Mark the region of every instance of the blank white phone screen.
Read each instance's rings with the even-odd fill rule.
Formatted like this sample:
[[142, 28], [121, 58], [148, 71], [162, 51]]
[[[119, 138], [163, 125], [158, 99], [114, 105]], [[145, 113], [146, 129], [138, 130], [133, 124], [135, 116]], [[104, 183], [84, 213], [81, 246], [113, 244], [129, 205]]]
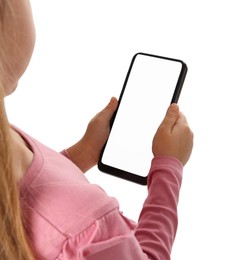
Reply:
[[152, 140], [157, 129], [164, 117], [167, 109], [172, 99], [182, 67], [181, 62], [138, 54], [135, 59], [132, 69], [130, 73], [124, 93], [114, 121], [110, 134], [102, 159], [102, 163], [114, 167], [143, 177], [147, 176], [153, 156], [152, 151]]

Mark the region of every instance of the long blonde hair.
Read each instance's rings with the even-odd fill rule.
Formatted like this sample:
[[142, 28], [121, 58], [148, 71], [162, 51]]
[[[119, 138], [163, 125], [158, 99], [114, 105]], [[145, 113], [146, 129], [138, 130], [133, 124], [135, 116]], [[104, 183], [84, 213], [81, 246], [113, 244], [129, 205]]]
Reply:
[[0, 0], [0, 260], [30, 260], [34, 259], [30, 245], [29, 246], [28, 238], [25, 231], [22, 214], [20, 206], [19, 191], [16, 176], [13, 170], [13, 160], [12, 151], [13, 147], [11, 143], [10, 128], [5, 110], [4, 99], [4, 74], [3, 76], [4, 70], [3, 64], [4, 58], [4, 39], [3, 35], [4, 31], [4, 16], [6, 8], [12, 11], [10, 0]]

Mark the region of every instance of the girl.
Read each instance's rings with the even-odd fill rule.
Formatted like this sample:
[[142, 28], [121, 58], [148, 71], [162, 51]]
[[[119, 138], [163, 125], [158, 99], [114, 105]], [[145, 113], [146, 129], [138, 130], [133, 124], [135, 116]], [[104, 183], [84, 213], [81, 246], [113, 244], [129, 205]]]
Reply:
[[16, 127], [9, 124], [6, 115], [4, 105], [4, 97], [10, 94], [16, 89], [18, 81], [28, 66], [33, 51], [35, 40], [35, 34], [30, 4], [28, 0], [0, 0], [0, 259], [9, 260], [20, 259], [24, 260], [39, 259], [82, 259], [95, 260], [114, 259], [118, 260], [169, 259], [177, 228], [177, 206], [183, 167], [187, 162], [191, 154], [193, 142], [193, 135], [183, 115], [176, 104], [171, 105], [168, 109], [165, 117], [154, 137], [152, 148], [154, 156], [148, 178], [148, 195], [145, 201], [137, 225], [128, 219], [120, 213], [117, 200], [108, 196], [101, 188], [88, 182], [83, 173], [96, 164], [101, 150], [109, 134], [109, 121], [117, 106], [117, 101], [114, 97], [107, 106], [91, 120], [82, 139], [71, 147], [59, 154], [40, 143]]

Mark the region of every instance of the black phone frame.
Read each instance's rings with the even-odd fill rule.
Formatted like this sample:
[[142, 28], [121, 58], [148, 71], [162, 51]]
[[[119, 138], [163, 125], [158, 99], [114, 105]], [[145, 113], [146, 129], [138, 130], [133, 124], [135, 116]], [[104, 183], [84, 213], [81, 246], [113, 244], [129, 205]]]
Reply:
[[[117, 114], [118, 109], [120, 105], [131, 71], [136, 58], [138, 55], [142, 55], [169, 60], [181, 63], [182, 65], [181, 71], [176, 85], [174, 91], [172, 99], [170, 104], [173, 103], [177, 103], [179, 99], [179, 98], [183, 85], [188, 69], [186, 63], [179, 59], [172, 58], [141, 52], [137, 52], [133, 57], [130, 64], [124, 83], [118, 100], [118, 106], [114, 114], [111, 119], [110, 124], [110, 132]], [[119, 169], [109, 165], [103, 164], [102, 159], [106, 145], [107, 145], [107, 140], [101, 152], [98, 163], [98, 169], [103, 172], [110, 175], [121, 178], [125, 180], [133, 182], [142, 185], [147, 185], [147, 176], [140, 176], [130, 172]]]

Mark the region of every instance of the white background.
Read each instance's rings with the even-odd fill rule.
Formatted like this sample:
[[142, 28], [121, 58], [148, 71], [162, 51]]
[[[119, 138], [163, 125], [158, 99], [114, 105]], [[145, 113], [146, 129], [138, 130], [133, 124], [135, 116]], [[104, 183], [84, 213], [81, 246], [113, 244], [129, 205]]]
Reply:
[[[232, 49], [231, 25], [232, 27], [231, 2], [223, 0], [168, 1], [92, 0], [87, 1], [67, 0], [31, 0], [37, 31], [37, 42], [33, 58], [29, 68], [21, 81], [18, 90], [7, 101], [8, 110], [10, 121], [44, 143], [58, 151], [72, 144], [81, 137], [89, 120], [106, 105], [112, 95], [118, 97], [131, 59], [136, 52], [140, 51], [182, 59], [187, 63], [189, 70], [179, 102], [181, 109], [186, 115], [195, 135], [195, 143], [192, 156], [185, 168], [179, 206], [179, 226], [171, 260], [179, 260], [232, 259], [231, 245], [232, 219], [231, 158], [232, 134], [231, 119], [231, 98], [232, 74], [231, 69]], [[92, 182], [99, 183], [109, 194], [119, 199], [123, 213], [136, 221], [146, 192], [146, 188], [105, 175], [95, 167], [86, 175]]]

